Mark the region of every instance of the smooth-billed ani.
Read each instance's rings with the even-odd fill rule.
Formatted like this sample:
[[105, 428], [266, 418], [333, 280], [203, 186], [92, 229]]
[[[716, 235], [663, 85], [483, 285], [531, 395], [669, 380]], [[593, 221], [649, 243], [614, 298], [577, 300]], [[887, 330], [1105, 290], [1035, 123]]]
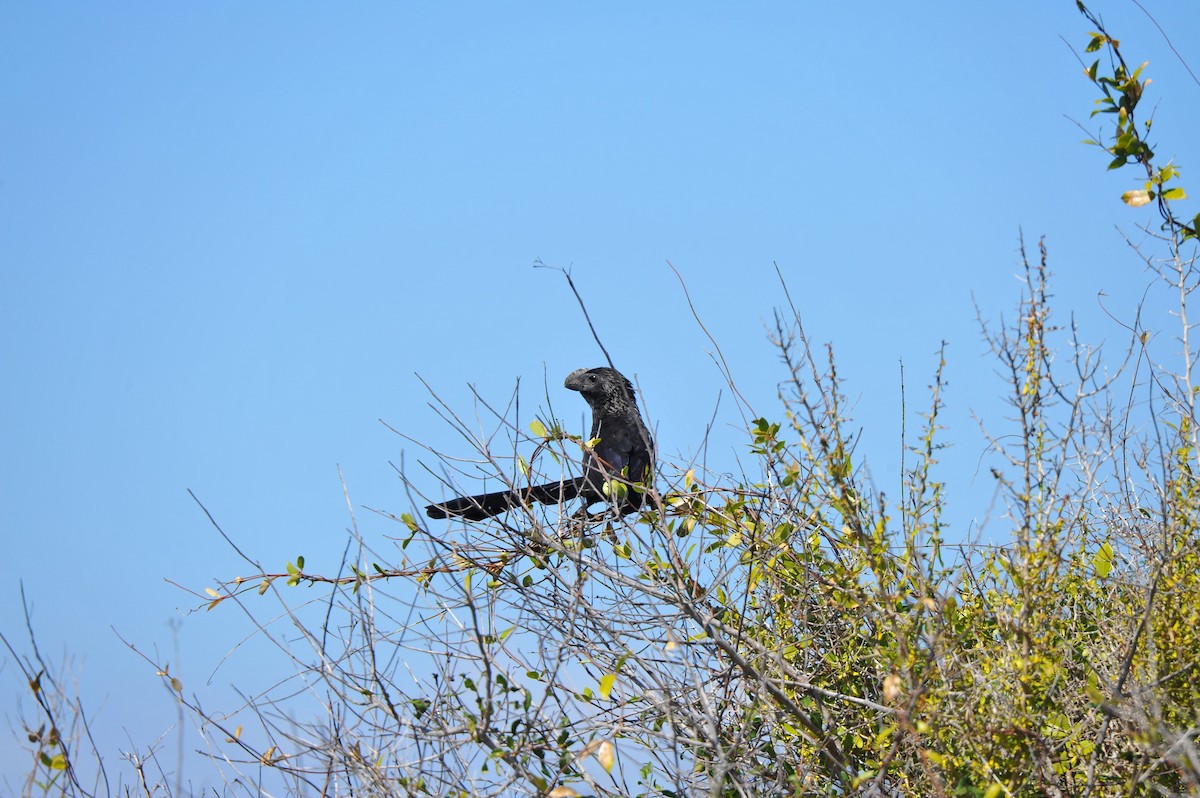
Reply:
[[[600, 501], [612, 500], [619, 511], [625, 513], [635, 511], [642, 504], [644, 485], [651, 475], [654, 461], [652, 438], [638, 411], [632, 384], [614, 368], [600, 367], [573, 371], [565, 380], [564, 387], [580, 392], [592, 410], [591, 440], [597, 441], [585, 457], [583, 476], [530, 487], [457, 498], [426, 506], [427, 515], [432, 518], [463, 517], [469, 520], [482, 520], [531, 502], [553, 504], [581, 497], [585, 507]], [[618, 497], [612, 498], [611, 480], [623, 484], [625, 489], [617, 489]]]

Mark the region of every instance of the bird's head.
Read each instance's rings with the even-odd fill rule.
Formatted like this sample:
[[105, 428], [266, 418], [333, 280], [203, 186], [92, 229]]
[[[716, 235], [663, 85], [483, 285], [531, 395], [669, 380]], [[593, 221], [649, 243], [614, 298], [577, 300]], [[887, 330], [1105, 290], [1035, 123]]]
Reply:
[[607, 367], [599, 367], [590, 369], [578, 369], [570, 373], [563, 384], [567, 389], [579, 391], [592, 407], [624, 402], [632, 404], [634, 400], [633, 386], [624, 376], [614, 369]]

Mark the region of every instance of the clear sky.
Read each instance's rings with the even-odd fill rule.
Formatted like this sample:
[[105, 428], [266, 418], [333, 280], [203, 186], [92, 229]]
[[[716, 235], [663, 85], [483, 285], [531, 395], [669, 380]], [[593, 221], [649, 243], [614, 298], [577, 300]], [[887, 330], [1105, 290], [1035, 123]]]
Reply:
[[[184, 614], [195, 602], [171, 582], [195, 589], [246, 571], [186, 492], [192, 490], [242, 548], [276, 569], [301, 552], [314, 570], [334, 570], [350, 523], [339, 466], [364, 535], [384, 548], [395, 527], [360, 508], [413, 509], [389, 463], [405, 462], [409, 475], [435, 498], [441, 489], [415, 465], [421, 453], [378, 421], [453, 455], [470, 451], [429, 408], [424, 380], [467, 417], [474, 413], [469, 386], [502, 405], [520, 379], [524, 425], [549, 397], [567, 425], [581, 430], [584, 405], [560, 386], [569, 370], [604, 362], [562, 277], [533, 263], [570, 267], [615, 364], [638, 381], [664, 457], [690, 457], [716, 410], [708, 461], [719, 470], [736, 470], [739, 417], [722, 382], [668, 262], [674, 264], [757, 413], [778, 418], [774, 386], [784, 375], [765, 335], [784, 274], [812, 339], [835, 345], [873, 474], [893, 486], [899, 454], [899, 363], [916, 407], [943, 339], [948, 345], [945, 478], [955, 534], [974, 534], [991, 484], [977, 473], [984, 448], [971, 414], [1004, 417], [975, 317], [1010, 314], [1019, 294], [1018, 235], [1048, 238], [1060, 321], [1075, 313], [1087, 338], [1120, 349], [1137, 303], [1147, 296], [1144, 324], [1168, 330], [1168, 304], [1117, 233], [1151, 217], [1118, 202], [1134, 172], [1106, 173], [1103, 153], [1079, 144], [1095, 94], [1076, 61], [1090, 28], [1071, 0], [983, 3], [940, 0], [924, 3], [15, 3], [0, 3], [0, 534], [0, 631], [23, 641], [18, 585], [22, 580], [44, 653], [73, 656], [105, 755], [153, 740], [175, 720], [170, 699], [120, 636], [172, 663], [190, 691], [206, 697], [252, 676], [220, 659], [249, 629], [235, 612]], [[1200, 195], [1200, 93], [1159, 32], [1131, 0], [1093, 0], [1134, 61], [1149, 59], [1160, 159], [1175, 158], [1194, 197]], [[1142, 0], [1194, 69], [1200, 68], [1200, 27], [1193, 0]], [[0, 666], [0, 704], [15, 733], [23, 679], [5, 658]], [[0, 741], [0, 774], [12, 784], [26, 769], [17, 745]], [[995, 518], [981, 534], [1003, 539], [1007, 530]]]

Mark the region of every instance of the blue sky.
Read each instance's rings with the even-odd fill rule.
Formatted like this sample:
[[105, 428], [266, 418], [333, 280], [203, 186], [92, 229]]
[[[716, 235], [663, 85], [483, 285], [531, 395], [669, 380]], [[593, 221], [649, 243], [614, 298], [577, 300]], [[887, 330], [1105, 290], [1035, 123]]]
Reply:
[[[892, 485], [899, 454], [899, 362], [916, 406], [943, 339], [949, 359], [944, 469], [957, 533], [970, 535], [990, 485], [975, 476], [984, 449], [971, 415], [1003, 416], [972, 301], [991, 320], [1011, 311], [1019, 294], [1018, 235], [1048, 238], [1060, 319], [1074, 312], [1089, 339], [1121, 347], [1121, 321], [1147, 296], [1146, 324], [1169, 330], [1168, 304], [1118, 235], [1150, 217], [1118, 202], [1135, 175], [1105, 172], [1103, 153], [1079, 144], [1094, 95], [1068, 45], [1081, 52], [1089, 27], [1072, 2], [934, 3], [379, 4], [0, 4], [0, 364], [7, 379], [0, 403], [0, 630], [22, 640], [17, 581], [23, 581], [44, 652], [78, 656], [80, 684], [107, 752], [156, 738], [175, 718], [151, 671], [115, 635], [168, 659], [198, 694], [259, 676], [219, 662], [249, 628], [234, 613], [183, 614], [194, 602], [170, 581], [195, 589], [246, 571], [186, 492], [193, 491], [241, 547], [275, 568], [302, 552], [315, 570], [335, 568], [350, 524], [338, 468], [355, 508], [412, 509], [389, 463], [401, 463], [435, 497], [440, 488], [414, 465], [420, 453], [378, 420], [438, 449], [466, 456], [465, 444], [432, 413], [419, 374], [450, 404], [471, 415], [471, 389], [502, 403], [520, 379], [525, 423], [549, 396], [567, 425], [582, 426], [583, 404], [559, 387], [569, 370], [603, 362], [564, 280], [534, 261], [570, 268], [616, 365], [638, 381], [665, 457], [695, 454], [716, 408], [709, 462], [732, 471], [741, 421], [723, 384], [668, 261], [681, 272], [698, 311], [760, 415], [778, 415], [774, 386], [784, 375], [764, 335], [784, 274], [812, 339], [835, 345], [873, 472]], [[1160, 159], [1175, 158], [1190, 185], [1200, 93], [1151, 22], [1128, 0], [1094, 2], [1133, 60], [1149, 59]], [[1200, 29], [1190, 0], [1144, 1], [1195, 70]], [[0, 700], [13, 727], [20, 675], [7, 661], [0, 672]], [[18, 779], [26, 764], [14, 745], [0, 744], [0, 777]], [[358, 509], [360, 531], [384, 545], [394, 527]]]

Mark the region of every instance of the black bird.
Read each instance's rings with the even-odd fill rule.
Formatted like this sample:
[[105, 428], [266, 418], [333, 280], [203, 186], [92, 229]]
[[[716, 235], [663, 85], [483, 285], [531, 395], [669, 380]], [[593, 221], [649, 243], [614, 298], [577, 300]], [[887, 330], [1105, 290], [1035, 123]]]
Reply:
[[597, 502], [611, 500], [613, 492], [610, 481], [618, 484], [615, 503], [622, 513], [632, 512], [642, 505], [643, 491], [631, 486], [643, 486], [652, 474], [654, 451], [650, 434], [638, 411], [632, 383], [613, 368], [599, 367], [573, 371], [565, 380], [564, 387], [580, 392], [592, 410], [591, 440], [596, 441], [585, 459], [583, 476], [531, 487], [457, 498], [426, 506], [427, 516], [438, 519], [456, 515], [471, 520], [482, 520], [530, 502], [554, 504], [582, 497], [585, 507]]

